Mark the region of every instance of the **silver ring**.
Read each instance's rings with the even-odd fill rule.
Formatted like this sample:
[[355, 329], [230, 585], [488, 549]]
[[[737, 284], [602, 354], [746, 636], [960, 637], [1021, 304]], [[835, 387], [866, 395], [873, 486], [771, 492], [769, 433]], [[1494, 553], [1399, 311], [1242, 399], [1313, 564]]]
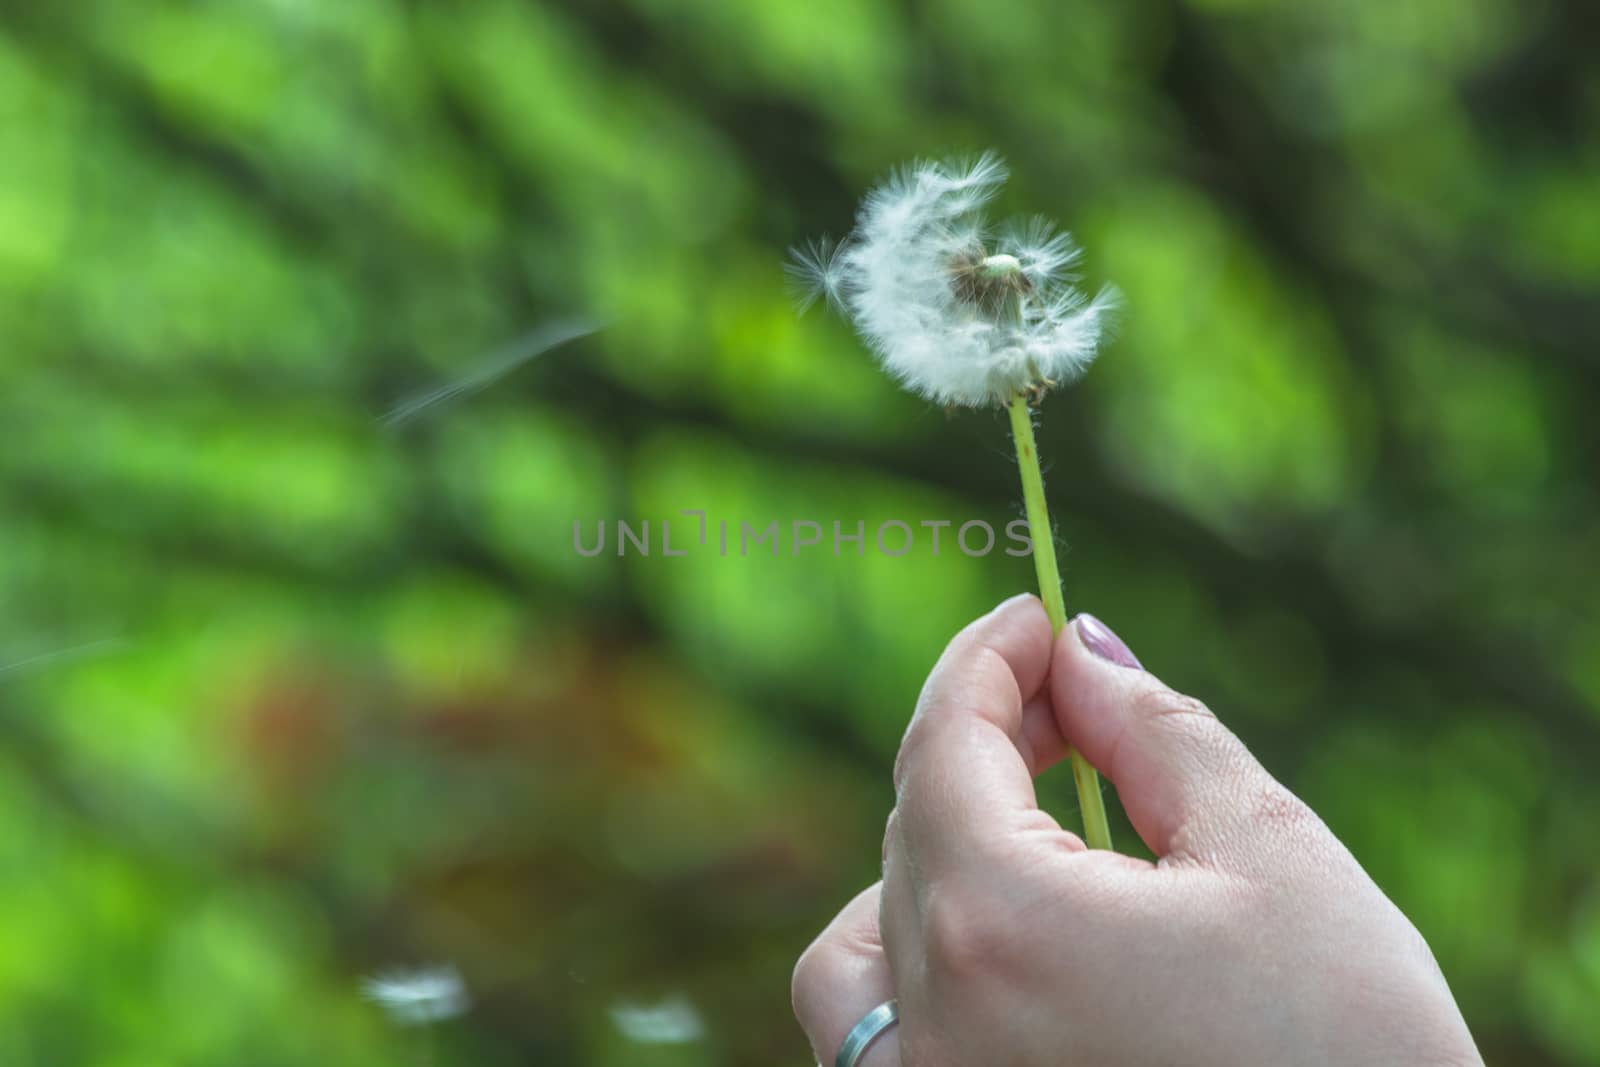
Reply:
[[851, 1030], [846, 1036], [835, 1059], [835, 1067], [855, 1067], [873, 1042], [898, 1021], [898, 1003], [895, 998], [879, 1005], [866, 1014]]

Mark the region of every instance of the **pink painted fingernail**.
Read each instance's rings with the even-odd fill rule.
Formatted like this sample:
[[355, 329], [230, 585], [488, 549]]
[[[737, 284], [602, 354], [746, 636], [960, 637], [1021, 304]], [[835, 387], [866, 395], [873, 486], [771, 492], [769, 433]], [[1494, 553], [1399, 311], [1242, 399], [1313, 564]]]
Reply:
[[1074, 621], [1080, 640], [1093, 653], [1100, 658], [1120, 666], [1142, 669], [1140, 662], [1124, 642], [1102, 622], [1088, 613], [1080, 613]]

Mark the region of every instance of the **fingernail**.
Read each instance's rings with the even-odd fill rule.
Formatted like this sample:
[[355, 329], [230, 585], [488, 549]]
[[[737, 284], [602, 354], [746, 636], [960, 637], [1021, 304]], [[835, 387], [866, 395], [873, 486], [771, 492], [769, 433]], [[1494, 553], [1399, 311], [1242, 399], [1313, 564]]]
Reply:
[[1124, 642], [1102, 622], [1088, 613], [1080, 613], [1074, 621], [1080, 640], [1093, 654], [1116, 665], [1143, 670], [1137, 658]]

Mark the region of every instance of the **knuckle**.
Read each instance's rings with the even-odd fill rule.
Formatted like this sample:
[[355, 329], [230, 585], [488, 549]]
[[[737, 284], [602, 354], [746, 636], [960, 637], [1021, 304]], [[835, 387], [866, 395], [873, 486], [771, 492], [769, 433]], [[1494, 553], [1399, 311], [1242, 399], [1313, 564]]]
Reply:
[[1267, 787], [1258, 790], [1252, 798], [1249, 808], [1249, 816], [1255, 828], [1263, 834], [1298, 837], [1320, 833], [1324, 829], [1322, 821], [1306, 803], [1282, 785], [1274, 782]]
[[859, 960], [872, 958], [884, 950], [877, 922], [862, 924], [843, 924], [836, 922], [814, 939], [797, 960], [791, 976], [791, 997], [796, 1016], [804, 1026], [808, 1020], [807, 1010], [836, 996], [839, 989], [857, 969]]
[[1299, 826], [1315, 818], [1309, 807], [1282, 786], [1260, 790], [1255, 796], [1252, 805], [1252, 815], [1260, 823], [1271, 825]]
[[892, 777], [897, 794], [902, 790], [919, 753], [931, 735], [948, 727], [953, 715], [969, 714], [988, 720], [1013, 734], [1020, 728], [1021, 695], [1017, 690], [1014, 674], [1005, 653], [986, 636], [975, 632], [962, 632], [951, 643], [925, 683], [895, 759]]
[[1008, 962], [1018, 943], [1016, 920], [1007, 911], [978, 894], [945, 888], [932, 894], [927, 906], [924, 923], [924, 940], [930, 978], [949, 984], [986, 984], [1008, 971]]
[[1142, 719], [1155, 723], [1175, 723], [1187, 726], [1197, 722], [1210, 724], [1217, 721], [1213, 712], [1201, 701], [1193, 697], [1163, 687], [1142, 691], [1135, 698], [1135, 710]]
[[828, 976], [829, 967], [827, 958], [830, 950], [820, 936], [805, 949], [796, 962], [791, 979], [791, 1003], [795, 1017], [808, 1032], [812, 1005], [816, 1004], [823, 998], [831, 981]]
[[910, 721], [905, 730], [894, 762], [892, 779], [897, 797], [904, 788], [913, 767], [934, 726], [933, 717], [937, 715], [937, 705], [942, 698], [925, 691], [919, 699]]
[[1008, 676], [1012, 675], [1010, 663], [1001, 647], [985, 635], [973, 634], [969, 640], [965, 650], [968, 660], [968, 673], [979, 674], [989, 671], [998, 672]]
[[892, 848], [899, 830], [900, 817], [898, 807], [892, 808], [886, 820], [881, 853], [881, 868], [887, 869]]
[[1162, 688], [1142, 693], [1135, 697], [1133, 711], [1147, 732], [1176, 746], [1204, 765], [1218, 771], [1232, 768], [1246, 761], [1241, 744], [1202, 701], [1190, 696]]
[[914, 716], [903, 737], [893, 765], [892, 780], [896, 795], [899, 796], [904, 787], [910, 764], [916, 748], [920, 742], [919, 716]]

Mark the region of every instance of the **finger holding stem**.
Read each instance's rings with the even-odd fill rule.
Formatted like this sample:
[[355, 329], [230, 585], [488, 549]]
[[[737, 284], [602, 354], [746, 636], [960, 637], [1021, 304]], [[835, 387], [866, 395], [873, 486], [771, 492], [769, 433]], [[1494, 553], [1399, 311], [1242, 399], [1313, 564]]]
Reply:
[[[1040, 594], [1054, 633], [1058, 634], [1068, 623], [1036, 441], [1026, 394], [1017, 392], [1010, 400], [1008, 406], [1015, 444]], [[1069, 755], [1084, 825], [1084, 839], [1091, 848], [1111, 849], [1111, 838], [1098, 773], [1074, 748]]]

